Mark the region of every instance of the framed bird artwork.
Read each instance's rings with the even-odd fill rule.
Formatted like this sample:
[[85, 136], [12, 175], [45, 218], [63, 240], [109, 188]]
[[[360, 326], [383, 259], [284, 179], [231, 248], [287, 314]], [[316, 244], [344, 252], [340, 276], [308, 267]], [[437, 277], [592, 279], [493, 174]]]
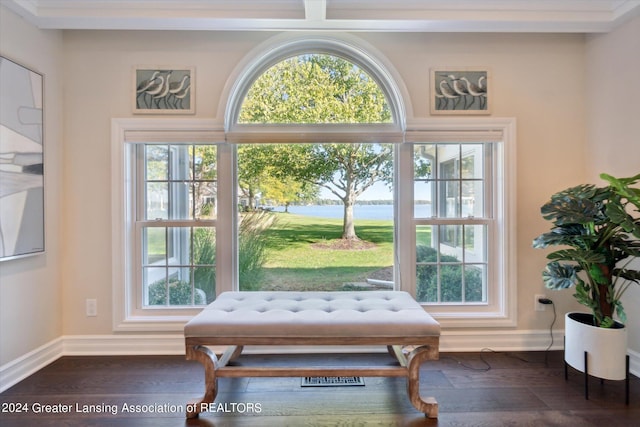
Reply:
[[490, 114], [491, 99], [490, 95], [491, 83], [489, 70], [485, 68], [451, 67], [441, 67], [431, 69], [430, 80], [430, 114], [462, 114], [467, 115]]
[[195, 67], [145, 66], [139, 66], [134, 68], [134, 81], [133, 112], [137, 114], [195, 114], [195, 96], [194, 89]]

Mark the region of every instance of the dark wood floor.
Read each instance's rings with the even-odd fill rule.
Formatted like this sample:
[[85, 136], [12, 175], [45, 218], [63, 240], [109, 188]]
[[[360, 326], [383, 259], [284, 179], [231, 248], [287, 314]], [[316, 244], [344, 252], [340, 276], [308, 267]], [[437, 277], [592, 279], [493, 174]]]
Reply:
[[[584, 400], [583, 375], [570, 369], [569, 381], [565, 381], [562, 354], [558, 352], [500, 353], [443, 353], [439, 361], [423, 364], [421, 387], [423, 396], [434, 396], [439, 403], [439, 420], [428, 420], [407, 401], [405, 378], [365, 378], [365, 386], [302, 388], [300, 378], [282, 378], [220, 379], [216, 405], [198, 419], [185, 420], [182, 409], [190, 399], [202, 395], [204, 371], [199, 363], [186, 361], [180, 356], [63, 357], [0, 395], [0, 426], [285, 426], [640, 426], [640, 380], [632, 376], [630, 406], [624, 404], [624, 382], [590, 380], [590, 400]], [[378, 355], [297, 355], [276, 356], [244, 355], [238, 361], [243, 364], [264, 363], [276, 365], [302, 359], [305, 364], [362, 364], [362, 360], [377, 361], [390, 356], [382, 353]], [[46, 413], [41, 411], [69, 409], [70, 413]], [[29, 412], [16, 413], [16, 406]], [[142, 412], [150, 407], [156, 412]]]

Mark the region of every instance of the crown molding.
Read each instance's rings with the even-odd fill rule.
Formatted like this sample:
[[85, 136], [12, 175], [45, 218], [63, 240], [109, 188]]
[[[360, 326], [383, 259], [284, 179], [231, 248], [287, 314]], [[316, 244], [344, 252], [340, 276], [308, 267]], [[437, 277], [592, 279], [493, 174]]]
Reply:
[[640, 0], [397, 0], [393, 2], [373, 0], [236, 0], [232, 2], [220, 0], [81, 0], [3, 0], [2, 4], [41, 29], [118, 30], [184, 30], [225, 31], [336, 31], [401, 32], [558, 32], [581, 33], [608, 32], [627, 19], [640, 13]]

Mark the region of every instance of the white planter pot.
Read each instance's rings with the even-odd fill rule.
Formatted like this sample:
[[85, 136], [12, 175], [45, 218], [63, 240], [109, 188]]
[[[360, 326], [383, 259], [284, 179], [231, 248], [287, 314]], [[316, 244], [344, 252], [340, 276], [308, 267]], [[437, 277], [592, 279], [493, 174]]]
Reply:
[[627, 328], [618, 322], [614, 328], [601, 328], [592, 326], [592, 314], [571, 312], [565, 315], [565, 361], [571, 366], [581, 372], [585, 372], [585, 350], [587, 354], [587, 374], [599, 378], [611, 380], [624, 380], [626, 375], [627, 333]]

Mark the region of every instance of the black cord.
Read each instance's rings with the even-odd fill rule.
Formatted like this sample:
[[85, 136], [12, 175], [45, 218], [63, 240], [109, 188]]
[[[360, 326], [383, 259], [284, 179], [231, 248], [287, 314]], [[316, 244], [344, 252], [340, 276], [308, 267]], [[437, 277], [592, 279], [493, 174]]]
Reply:
[[554, 343], [553, 331], [553, 327], [556, 321], [557, 316], [556, 313], [555, 304], [551, 300], [551, 305], [553, 309], [553, 319], [549, 329], [551, 341], [548, 347], [546, 348], [545, 353], [545, 366], [549, 367], [548, 366], [548, 357], [549, 351], [553, 345]]
[[495, 351], [487, 348], [483, 348], [485, 349], [482, 349], [480, 355], [480, 359], [486, 366], [487, 367], [477, 368], [467, 365], [459, 360], [452, 356], [448, 356], [442, 357], [441, 355], [440, 359], [444, 359], [446, 358], [454, 360], [456, 363], [464, 368], [469, 370], [486, 372], [492, 369], [489, 363], [483, 358], [482, 353], [485, 352], [492, 352], [496, 353]]
[[[483, 354], [487, 352], [494, 353], [500, 353], [490, 348], [483, 348], [480, 353], [480, 359], [487, 367], [477, 368], [465, 364], [452, 356], [441, 357], [441, 359], [449, 358], [455, 361], [459, 365], [468, 370], [487, 372], [487, 371], [491, 370], [491, 365], [484, 359]], [[555, 305], [550, 299], [548, 303], [553, 307], [553, 319], [549, 329], [551, 342], [545, 351], [544, 365], [548, 367], [548, 354], [554, 343], [553, 331], [553, 327], [557, 319], [557, 315]], [[543, 363], [541, 362], [534, 362], [512, 354], [505, 352], [505, 356], [517, 359], [527, 363]]]

